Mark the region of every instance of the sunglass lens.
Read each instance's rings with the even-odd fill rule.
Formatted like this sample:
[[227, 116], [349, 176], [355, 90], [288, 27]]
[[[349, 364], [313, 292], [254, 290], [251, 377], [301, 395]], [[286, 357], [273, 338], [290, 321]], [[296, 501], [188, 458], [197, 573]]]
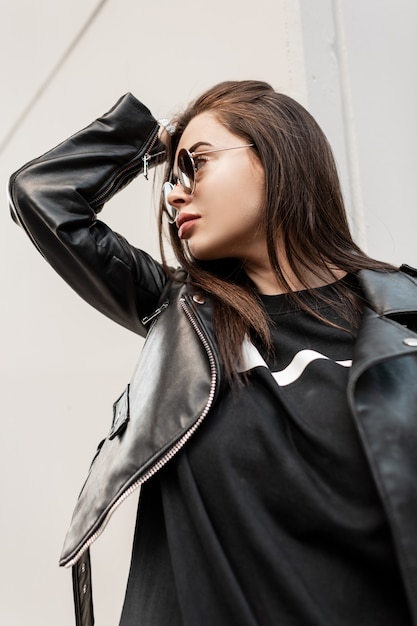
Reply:
[[175, 220], [178, 214], [178, 212], [176, 208], [169, 204], [168, 200], [168, 196], [175, 186], [170, 182], [165, 182], [163, 186], [162, 190], [164, 205], [165, 210], [168, 216], [168, 220], [171, 224], [175, 223]]
[[189, 194], [193, 193], [195, 185], [195, 177], [194, 164], [191, 156], [189, 152], [185, 149], [181, 149], [178, 155], [178, 177], [179, 181], [185, 192]]

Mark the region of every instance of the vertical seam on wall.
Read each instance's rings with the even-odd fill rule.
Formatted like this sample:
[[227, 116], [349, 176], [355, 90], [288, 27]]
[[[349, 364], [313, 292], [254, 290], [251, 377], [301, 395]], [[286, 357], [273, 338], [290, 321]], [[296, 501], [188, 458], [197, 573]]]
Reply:
[[352, 207], [352, 212], [355, 240], [362, 249], [366, 249], [367, 245], [366, 236], [366, 228], [361, 186], [360, 179], [360, 171], [356, 138], [354, 115], [350, 84], [348, 60], [348, 53], [345, 35], [342, 4], [342, 0], [333, 0], [333, 16], [335, 31], [336, 52], [338, 61], [343, 123], [343, 127], [346, 149], [346, 157], [349, 179], [349, 185]]

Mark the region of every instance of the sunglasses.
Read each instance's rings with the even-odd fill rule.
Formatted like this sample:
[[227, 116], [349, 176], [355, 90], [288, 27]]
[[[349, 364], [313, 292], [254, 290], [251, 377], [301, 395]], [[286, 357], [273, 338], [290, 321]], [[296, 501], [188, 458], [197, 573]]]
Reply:
[[164, 208], [167, 214], [169, 223], [173, 225], [178, 215], [178, 210], [168, 202], [168, 196], [178, 183], [185, 192], [190, 195], [194, 193], [196, 186], [196, 177], [198, 169], [195, 158], [206, 154], [237, 149], [242, 148], [253, 147], [254, 143], [236, 146], [216, 149], [199, 152], [191, 152], [184, 148], [179, 151], [177, 161], [178, 178], [175, 184], [169, 181], [164, 183], [162, 190], [164, 204]]

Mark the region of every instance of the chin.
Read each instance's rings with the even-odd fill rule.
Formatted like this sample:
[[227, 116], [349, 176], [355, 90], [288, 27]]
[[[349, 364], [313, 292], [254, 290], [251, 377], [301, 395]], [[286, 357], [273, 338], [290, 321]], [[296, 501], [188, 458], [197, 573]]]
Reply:
[[205, 251], [195, 251], [195, 252], [190, 249], [190, 253], [195, 260], [200, 261], [216, 261], [225, 258], [225, 256], [220, 254], [216, 254], [215, 252]]
[[188, 241], [187, 245], [189, 252], [194, 259], [198, 261], [216, 261], [225, 258], [229, 258], [230, 254], [225, 253], [225, 251], [219, 248], [199, 246], [194, 244], [194, 246], [192, 241]]

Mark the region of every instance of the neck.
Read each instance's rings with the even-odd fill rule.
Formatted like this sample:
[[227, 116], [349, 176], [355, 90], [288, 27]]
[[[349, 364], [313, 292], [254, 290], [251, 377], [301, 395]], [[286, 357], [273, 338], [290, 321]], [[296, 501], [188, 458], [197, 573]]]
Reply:
[[264, 295], [277, 295], [285, 293], [317, 288], [330, 284], [342, 278], [346, 275], [346, 271], [337, 268], [333, 268], [328, 265], [311, 269], [303, 268], [300, 279], [290, 267], [288, 263], [280, 259], [280, 267], [287, 284], [279, 280], [272, 268], [269, 262], [256, 264], [250, 263], [245, 264], [245, 271], [255, 285], [258, 292]]

